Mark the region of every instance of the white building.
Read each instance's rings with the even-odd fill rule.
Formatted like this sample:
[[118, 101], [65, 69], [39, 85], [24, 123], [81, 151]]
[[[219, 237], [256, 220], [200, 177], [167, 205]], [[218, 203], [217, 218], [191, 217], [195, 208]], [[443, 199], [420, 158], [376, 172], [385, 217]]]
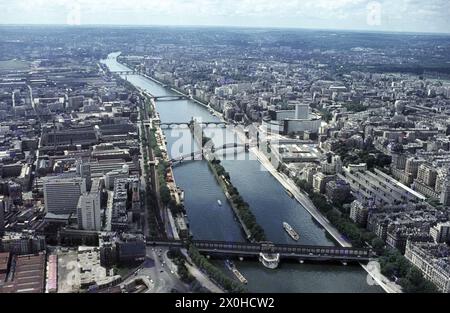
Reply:
[[350, 209], [350, 219], [357, 223], [357, 224], [365, 226], [367, 224], [368, 212], [369, 212], [368, 208], [363, 205], [360, 201], [356, 200], [352, 202]]
[[450, 241], [450, 222], [445, 222], [447, 223], [439, 223], [435, 226], [431, 228], [430, 229], [430, 234], [433, 239], [436, 243], [442, 243]]
[[78, 177], [62, 178], [54, 177], [45, 178], [43, 187], [44, 191], [44, 197], [46, 212], [56, 214], [67, 214], [76, 213], [79, 197], [86, 192], [86, 186], [85, 179]]
[[116, 170], [109, 172], [105, 175], [105, 186], [108, 190], [112, 190], [114, 188], [114, 184], [116, 179], [128, 178], [129, 176], [129, 169], [128, 165], [124, 165], [121, 170]]
[[84, 230], [99, 231], [101, 230], [101, 218], [100, 197], [100, 193], [92, 193], [86, 194], [80, 196], [77, 207], [78, 224], [80, 229]]
[[262, 125], [268, 131], [287, 134], [305, 132], [318, 133], [322, 123], [322, 120], [320, 116], [310, 112], [310, 108], [308, 104], [296, 103], [295, 106], [295, 110], [269, 111], [269, 119], [263, 119]]
[[425, 278], [429, 280], [435, 284], [442, 293], [450, 293], [450, 265], [448, 260], [449, 258], [449, 247], [445, 244], [438, 244], [414, 242], [408, 241], [406, 246], [405, 255], [406, 258], [421, 271]]

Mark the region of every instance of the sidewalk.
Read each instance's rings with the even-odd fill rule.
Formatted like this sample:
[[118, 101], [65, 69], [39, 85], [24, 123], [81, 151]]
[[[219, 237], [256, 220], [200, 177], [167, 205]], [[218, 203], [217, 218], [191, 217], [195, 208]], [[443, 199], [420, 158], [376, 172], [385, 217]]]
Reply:
[[391, 281], [383, 275], [380, 271], [380, 265], [378, 261], [372, 261], [367, 264], [368, 265], [363, 264], [359, 264], [367, 271], [370, 277], [368, 277], [368, 283], [371, 284], [369, 280], [371, 278], [373, 281], [372, 282], [373, 285], [379, 285], [385, 292], [390, 293], [403, 293], [401, 286]]
[[205, 288], [209, 290], [213, 293], [225, 293], [225, 291], [223, 290], [217, 285], [212, 281], [211, 281], [209, 277], [202, 272], [196, 267], [189, 264], [190, 261], [191, 263], [192, 262], [186, 250], [182, 248], [182, 253], [184, 254], [186, 258], [189, 262], [184, 263], [192, 276], [195, 277], [198, 282]]

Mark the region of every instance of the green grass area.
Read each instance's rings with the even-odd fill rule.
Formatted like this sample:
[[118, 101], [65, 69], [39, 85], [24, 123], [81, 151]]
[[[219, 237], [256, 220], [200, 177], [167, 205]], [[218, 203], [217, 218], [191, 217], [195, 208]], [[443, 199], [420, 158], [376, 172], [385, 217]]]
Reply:
[[6, 60], [0, 61], [0, 71], [19, 70], [25, 70], [30, 68], [30, 64], [27, 62], [22, 61], [13, 59], [15, 60]]

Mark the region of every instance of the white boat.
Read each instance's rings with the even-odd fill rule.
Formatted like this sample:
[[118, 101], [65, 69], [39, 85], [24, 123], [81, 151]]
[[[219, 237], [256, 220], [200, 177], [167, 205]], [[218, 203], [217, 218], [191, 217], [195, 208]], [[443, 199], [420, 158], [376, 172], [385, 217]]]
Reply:
[[217, 200], [218, 205], [221, 206], [222, 206], [222, 204], [221, 200]]
[[299, 235], [288, 223], [284, 222], [283, 223], [283, 227], [285, 230], [290, 236], [293, 240], [298, 241], [300, 237]]
[[274, 254], [264, 253], [260, 253], [259, 258], [259, 260], [266, 268], [271, 269], [276, 269], [279, 265], [280, 260], [280, 256], [278, 253]]

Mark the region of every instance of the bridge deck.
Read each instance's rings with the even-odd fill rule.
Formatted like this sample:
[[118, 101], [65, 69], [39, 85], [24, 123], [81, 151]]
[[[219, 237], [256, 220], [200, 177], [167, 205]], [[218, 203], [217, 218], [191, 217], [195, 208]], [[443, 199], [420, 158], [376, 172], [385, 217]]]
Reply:
[[[254, 243], [221, 242], [219, 241], [192, 241], [192, 243], [199, 251], [212, 254], [225, 255], [250, 256], [257, 256], [261, 253], [279, 253], [282, 258], [293, 258], [317, 260], [341, 260], [346, 261], [355, 260], [359, 261], [370, 260], [373, 256], [372, 250], [359, 248], [348, 248], [329, 246], [315, 246], [299, 245], [277, 244]], [[185, 242], [179, 241], [147, 241], [148, 245], [172, 246], [181, 247], [185, 245]]]

